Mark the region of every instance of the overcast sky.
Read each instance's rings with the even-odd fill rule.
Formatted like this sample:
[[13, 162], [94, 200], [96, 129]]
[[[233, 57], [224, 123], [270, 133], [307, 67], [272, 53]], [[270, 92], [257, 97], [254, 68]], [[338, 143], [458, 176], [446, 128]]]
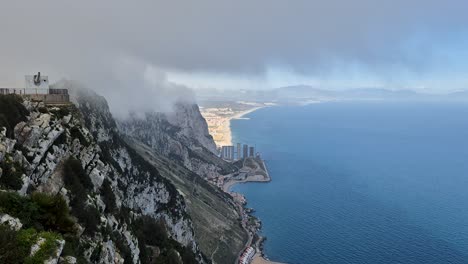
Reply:
[[192, 88], [265, 89], [286, 85], [303, 84], [334, 88], [361, 87], [385, 87], [395, 89], [407, 88], [435, 90], [454, 90], [468, 87], [468, 1], [447, 0], [443, 1], [421, 0], [410, 1], [396, 0], [391, 1], [361, 0], [352, 1], [324, 0], [319, 1], [265, 0], [131, 1], [114, 0], [50, 1], [32, 1], [2, 1], [0, 11], [0, 86], [22, 85], [24, 74], [39, 71], [47, 73], [53, 81], [63, 78], [77, 79], [103, 90], [118, 89], [124, 91], [142, 89], [139, 85], [146, 85], [149, 90], [161, 85], [169, 90], [173, 85]]

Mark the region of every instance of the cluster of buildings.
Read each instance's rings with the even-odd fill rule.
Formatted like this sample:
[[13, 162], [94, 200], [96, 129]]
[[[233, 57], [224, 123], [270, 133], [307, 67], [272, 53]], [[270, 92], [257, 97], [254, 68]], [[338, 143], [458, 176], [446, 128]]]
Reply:
[[254, 146], [250, 146], [246, 144], [241, 145], [241, 143], [237, 143], [236, 149], [234, 146], [222, 146], [220, 155], [223, 159], [232, 161], [237, 160], [243, 159], [249, 157], [254, 157], [258, 154], [255, 153], [255, 148]]
[[248, 247], [243, 253], [240, 258], [239, 260], [239, 264], [247, 264], [251, 263], [252, 260], [255, 253], [255, 249], [251, 247]]
[[49, 87], [49, 81], [48, 76], [44, 76], [39, 72], [35, 75], [25, 75], [25, 86], [22, 88], [0, 88], [0, 95], [15, 94], [23, 96], [28, 98], [32, 100], [41, 101], [47, 104], [56, 104], [67, 103], [70, 101], [68, 91], [68, 89], [54, 89]]

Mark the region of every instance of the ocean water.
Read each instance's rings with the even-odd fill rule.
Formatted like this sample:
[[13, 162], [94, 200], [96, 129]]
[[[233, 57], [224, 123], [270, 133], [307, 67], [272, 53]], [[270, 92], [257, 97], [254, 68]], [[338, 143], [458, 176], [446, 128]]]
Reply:
[[276, 107], [261, 109], [248, 115], [249, 120], [233, 120], [232, 125], [234, 142], [254, 143], [265, 159], [273, 180], [269, 183], [250, 183], [234, 186], [233, 190], [245, 194], [249, 203], [263, 223], [263, 234], [267, 236], [265, 252], [270, 259], [290, 263], [410, 263], [468, 263], [468, 104], [433, 102], [432, 103], [410, 102], [401, 103], [366, 102], [324, 103], [306, 106]]

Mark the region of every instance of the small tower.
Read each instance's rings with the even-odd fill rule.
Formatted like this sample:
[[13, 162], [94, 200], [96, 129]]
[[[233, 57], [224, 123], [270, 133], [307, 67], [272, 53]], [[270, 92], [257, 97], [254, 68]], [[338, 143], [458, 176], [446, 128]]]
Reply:
[[25, 89], [24, 93], [27, 94], [49, 94], [49, 83], [48, 76], [42, 76], [40, 72], [39, 71], [37, 75], [26, 75], [25, 78]]

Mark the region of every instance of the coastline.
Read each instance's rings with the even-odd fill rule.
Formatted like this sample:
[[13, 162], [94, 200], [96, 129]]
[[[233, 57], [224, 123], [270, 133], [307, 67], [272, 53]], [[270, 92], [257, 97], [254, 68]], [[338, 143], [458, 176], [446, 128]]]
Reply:
[[265, 104], [242, 102], [231, 102], [233, 103], [222, 104], [214, 106], [204, 107], [201, 108], [201, 113], [207, 122], [210, 135], [212, 135], [217, 147], [228, 146], [233, 145], [232, 139], [231, 126], [231, 120], [238, 119], [244, 119], [244, 116], [257, 110], [266, 107], [273, 105], [271, 104]]
[[[267, 167], [263, 159], [262, 162], [265, 173], [265, 176], [256, 174], [249, 176], [242, 180], [229, 180], [223, 184], [223, 191], [231, 195], [235, 199], [240, 196], [243, 198], [242, 202], [246, 205], [247, 201], [243, 195], [243, 194], [232, 192], [231, 188], [237, 184], [252, 182], [267, 183], [271, 181], [271, 177], [268, 172]], [[256, 233], [258, 239], [254, 246], [252, 245], [256, 252], [252, 259], [251, 264], [284, 264], [286, 263], [275, 262], [268, 259], [265, 255], [263, 251], [263, 244], [266, 239], [266, 237], [258, 236], [259, 227]], [[259, 106], [239, 113], [231, 117], [228, 121], [229, 125], [228, 130], [229, 135], [230, 145], [232, 145], [231, 128], [231, 120], [236, 119], [242, 119], [242, 117], [259, 109], [266, 107], [267, 106]], [[246, 249], [252, 241], [253, 237], [249, 233], [249, 239], [245, 247]], [[241, 213], [245, 210], [244, 206], [241, 206]], [[250, 210], [247, 215], [252, 216]], [[241, 255], [243, 251], [239, 253]]]
[[[222, 190], [232, 196], [238, 205], [239, 212], [242, 217], [242, 225], [248, 234], [249, 238], [245, 245], [243, 250], [239, 254], [238, 259], [245, 250], [250, 247], [255, 248], [255, 253], [250, 263], [253, 264], [285, 264], [278, 262], [270, 261], [265, 255], [263, 251], [263, 244], [266, 238], [258, 234], [261, 228], [261, 223], [259, 219], [252, 215], [254, 209], [246, 208], [247, 201], [243, 194], [231, 191], [231, 189], [234, 185], [242, 183], [254, 182], [267, 183], [271, 181], [271, 178], [267, 170], [264, 160], [259, 159], [262, 163], [261, 171], [264, 172], [257, 174], [255, 170], [252, 175], [248, 175], [243, 179], [235, 179], [229, 178], [223, 183]], [[250, 219], [254, 219], [254, 224], [250, 224]]]
[[[241, 224], [248, 235], [248, 239], [244, 246], [243, 250], [239, 253], [235, 264], [239, 263], [242, 254], [250, 247], [255, 248], [255, 253], [249, 263], [254, 264], [285, 264], [268, 260], [263, 251], [263, 244], [266, 238], [259, 235], [261, 227], [261, 221], [252, 214], [254, 210], [245, 207], [247, 201], [243, 194], [231, 191], [232, 187], [237, 184], [252, 182], [269, 183], [271, 179], [266, 166], [265, 161], [259, 158], [250, 158], [244, 159], [243, 163], [239, 164], [241, 168], [238, 172], [226, 175], [216, 185], [232, 197], [237, 205], [238, 211], [241, 218]], [[230, 107], [222, 106], [205, 108], [202, 113], [208, 124], [210, 132], [215, 140], [217, 147], [233, 145], [232, 138], [231, 121], [237, 119], [248, 119], [243, 117], [259, 109], [275, 105], [271, 104], [241, 103], [244, 107]], [[247, 110], [245, 105], [248, 105]]]
[[231, 193], [232, 191], [230, 190], [234, 185], [242, 183], [255, 182], [261, 182], [266, 183], [271, 181], [271, 179], [269, 175], [266, 177], [262, 175], [251, 175], [253, 176], [249, 176], [245, 179], [241, 180], [230, 180], [226, 181], [223, 185], [223, 191], [227, 193]]
[[238, 119], [245, 119], [242, 117], [257, 110], [263, 108], [267, 106], [258, 106], [248, 110], [242, 111], [237, 113], [232, 116], [227, 118], [225, 125], [225, 131], [226, 131], [225, 135], [226, 137], [224, 142], [222, 143], [224, 144], [219, 144], [219, 146], [226, 145], [233, 145], [232, 138], [231, 124], [231, 120]]
[[[258, 236], [258, 232], [260, 228], [256, 232], [252, 237], [247, 229], [246, 230], [249, 234], [249, 239], [245, 246], [243, 251], [239, 252], [239, 257], [247, 247], [251, 246], [255, 249], [256, 253], [254, 255], [252, 259], [251, 264], [284, 264], [286, 263], [277, 262], [269, 260], [265, 255], [263, 249], [263, 244], [267, 237]], [[230, 190], [234, 185], [242, 183], [255, 182], [267, 183], [271, 181], [270, 175], [267, 179], [259, 179], [255, 177], [260, 175], [254, 175], [256, 176], [251, 176], [244, 180], [240, 181], [230, 181], [226, 182], [223, 186], [223, 191], [229, 194], [236, 200], [240, 199], [244, 205], [240, 205], [239, 209], [241, 212], [241, 214], [247, 210], [244, 206], [247, 201], [243, 194], [237, 193]], [[256, 234], [258, 239], [255, 245], [250, 245]], [[251, 217], [251, 210], [246, 213]]]
[[230, 120], [233, 119], [242, 119], [243, 116], [250, 113], [255, 111], [259, 109], [267, 107], [268, 106], [257, 106], [253, 108], [251, 108], [251, 109], [240, 112], [231, 117]]

